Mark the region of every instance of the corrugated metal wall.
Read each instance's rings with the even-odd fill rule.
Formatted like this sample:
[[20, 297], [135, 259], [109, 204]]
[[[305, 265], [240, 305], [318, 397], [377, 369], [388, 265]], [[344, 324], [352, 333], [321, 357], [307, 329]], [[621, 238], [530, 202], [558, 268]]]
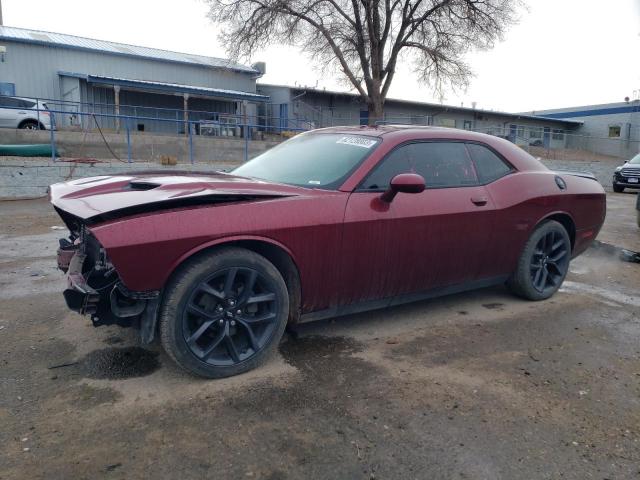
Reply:
[[[389, 99], [385, 105], [385, 120], [394, 123], [447, 126], [461, 129], [467, 127], [474, 130], [504, 136], [508, 135], [512, 124], [524, 128], [524, 137], [516, 139], [518, 144], [527, 144], [530, 140], [530, 129], [548, 128], [566, 131], [567, 127], [564, 123], [545, 120], [516, 118], [496, 112], [474, 112], [452, 108], [448, 112], [445, 107], [400, 101]], [[366, 109], [359, 97], [335, 94], [331, 92], [306, 91], [302, 88], [293, 89], [285, 86], [267, 85], [258, 85], [259, 90], [270, 96], [273, 103], [271, 107], [272, 113], [277, 111], [276, 100], [280, 100], [289, 105], [289, 113], [291, 117], [304, 121], [312, 122], [315, 127], [346, 125], [358, 125], [360, 121], [360, 111]], [[561, 139], [550, 138], [550, 147], [555, 148], [564, 148], [566, 140], [565, 136]], [[278, 119], [273, 113], [269, 121], [272, 126]]]
[[15, 83], [16, 95], [23, 96], [60, 99], [61, 94], [58, 71], [108, 76], [113, 77], [144, 80], [229, 89], [255, 93], [255, 81], [250, 74], [235, 72], [230, 70], [209, 68], [192, 65], [163, 62], [149, 59], [120, 56], [58, 47], [26, 44], [7, 41], [1, 41], [7, 50], [4, 56], [5, 60], [0, 63], [0, 82]]

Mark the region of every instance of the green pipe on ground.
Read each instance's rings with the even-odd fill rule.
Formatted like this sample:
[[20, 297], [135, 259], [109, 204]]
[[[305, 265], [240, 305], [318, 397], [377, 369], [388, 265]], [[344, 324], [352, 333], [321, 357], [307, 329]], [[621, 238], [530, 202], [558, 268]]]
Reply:
[[11, 145], [0, 145], [0, 156], [12, 156], [35, 157], [48, 157], [52, 156], [52, 149], [51, 144], [47, 143], [48, 144], [33, 144]]

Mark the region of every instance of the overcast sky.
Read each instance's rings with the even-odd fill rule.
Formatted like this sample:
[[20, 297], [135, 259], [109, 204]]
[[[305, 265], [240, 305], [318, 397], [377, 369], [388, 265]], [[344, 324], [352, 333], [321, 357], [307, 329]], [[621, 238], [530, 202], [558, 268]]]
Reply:
[[[449, 92], [444, 103], [469, 106], [474, 100], [479, 108], [513, 111], [528, 111], [549, 108], [623, 101], [625, 95], [636, 99], [640, 90], [640, 0], [528, 0], [529, 10], [521, 12], [521, 20], [493, 50], [469, 54], [469, 61], [476, 75], [466, 92]], [[200, 0], [167, 1], [163, 0], [29, 0], [1, 0], [5, 25], [43, 30], [211, 56], [225, 56], [224, 48], [217, 40], [217, 27], [206, 19], [207, 6]], [[266, 61], [268, 73], [260, 80], [265, 83], [296, 84], [346, 90], [335, 72], [319, 73], [308, 59], [293, 48], [275, 47], [256, 53], [253, 61]], [[415, 81], [409, 66], [404, 65], [397, 73], [389, 97], [425, 101], [438, 101], [428, 87]]]

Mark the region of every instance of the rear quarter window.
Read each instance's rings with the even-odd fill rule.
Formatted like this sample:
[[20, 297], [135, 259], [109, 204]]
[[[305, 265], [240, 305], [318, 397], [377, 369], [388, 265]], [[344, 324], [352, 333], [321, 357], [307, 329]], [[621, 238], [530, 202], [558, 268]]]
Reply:
[[467, 146], [469, 153], [476, 166], [478, 176], [481, 183], [485, 184], [490, 183], [512, 172], [513, 168], [500, 157], [487, 147], [482, 145], [469, 143]]
[[21, 102], [23, 102], [20, 100], [15, 98], [9, 97], [0, 97], [0, 106], [2, 106], [12, 108], [24, 108]]

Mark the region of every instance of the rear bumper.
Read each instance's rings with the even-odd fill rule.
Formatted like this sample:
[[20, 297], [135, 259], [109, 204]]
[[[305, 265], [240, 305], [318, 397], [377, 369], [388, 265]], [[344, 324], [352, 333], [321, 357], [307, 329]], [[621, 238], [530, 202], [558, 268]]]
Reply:
[[585, 252], [593, 242], [597, 236], [599, 232], [601, 227], [594, 227], [592, 228], [582, 229], [576, 231], [574, 246], [572, 254], [572, 258], [574, 258], [581, 254]]

